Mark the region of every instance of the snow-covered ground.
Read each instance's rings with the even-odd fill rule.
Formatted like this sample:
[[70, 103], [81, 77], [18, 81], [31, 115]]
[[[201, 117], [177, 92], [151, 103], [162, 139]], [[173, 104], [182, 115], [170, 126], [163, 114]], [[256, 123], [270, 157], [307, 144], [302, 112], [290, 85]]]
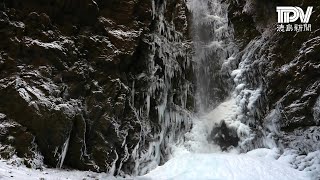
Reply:
[[[187, 151], [183, 152], [171, 159], [162, 166], [158, 167], [144, 176], [127, 178], [125, 179], [150, 180], [231, 180], [292, 180], [317, 179], [317, 177], [312, 178], [310, 171], [300, 171], [291, 167], [288, 160], [292, 158], [292, 156], [280, 156], [278, 149], [256, 149], [245, 154], [229, 153], [191, 153]], [[29, 180], [39, 179], [52, 180], [65, 180], [70, 179], [74, 180], [87, 179], [118, 180], [124, 178], [116, 178], [111, 176], [106, 173], [97, 173], [85, 171], [79, 171], [52, 169], [45, 168], [41, 171], [27, 168], [23, 166], [13, 166], [2, 159], [0, 162], [0, 179], [7, 180], [7, 179], [22, 180], [20, 179]]]
[[237, 118], [241, 112], [240, 111], [234, 96], [234, 97], [222, 103], [212, 111], [199, 119], [195, 119], [192, 130], [185, 135], [185, 143], [174, 146], [172, 158], [162, 166], [160, 166], [140, 178], [156, 180], [209, 180], [207, 179], [221, 180], [294, 180], [307, 179], [318, 180], [320, 173], [320, 152], [311, 153], [301, 157], [292, 150], [287, 150], [283, 153], [277, 148], [270, 149], [262, 148], [253, 150], [242, 154], [238, 153], [236, 149], [231, 149], [228, 153], [221, 152], [220, 148], [208, 139], [213, 127], [218, 124], [223, 120], [231, 127], [237, 129], [238, 136], [242, 139], [250, 138], [250, 128], [246, 125], [241, 123]]
[[231, 180], [291, 180], [310, 179], [309, 175], [305, 172], [294, 169], [280, 159], [276, 160], [275, 158], [278, 154], [274, 150], [262, 149], [258, 149], [245, 154], [222, 153], [206, 154], [201, 154], [187, 153], [174, 158], [170, 160], [162, 166], [160, 166], [143, 177], [158, 180]]
[[[236, 118], [232, 118], [238, 113], [234, 100], [230, 99], [219, 106], [213, 111], [199, 119], [195, 119], [193, 128], [190, 132], [186, 134], [185, 142], [177, 145], [173, 145], [173, 153], [171, 159], [163, 165], [156, 168], [144, 176], [136, 177], [129, 177], [125, 179], [150, 180], [239, 180], [298, 180], [307, 179], [318, 180], [320, 177], [320, 151], [301, 156], [297, 155], [294, 151], [287, 150], [282, 154], [278, 148], [269, 149], [263, 148], [253, 150], [241, 155], [235, 150], [231, 150], [228, 153], [220, 151], [219, 147], [208, 141], [207, 138], [213, 126], [224, 119], [228, 124], [238, 129], [238, 133], [246, 131], [247, 127], [238, 122]], [[116, 178], [111, 176], [106, 173], [97, 173], [85, 171], [64, 170], [44, 168], [42, 171], [27, 168], [23, 166], [13, 166], [11, 161], [0, 160], [0, 179], [14, 179], [18, 180], [22, 179], [26, 180], [37, 179], [59, 180], [72, 179], [76, 180], [81, 179], [105, 179], [109, 180], [116, 179], [124, 179], [122, 178]]]
[[3, 180], [84, 180], [82, 179], [91, 180], [101, 179], [106, 180], [110, 180], [117, 179], [105, 173], [97, 173], [85, 171], [68, 170], [56, 169], [45, 168], [42, 170], [37, 170], [28, 168], [22, 165], [18, 166], [14, 165], [13, 166], [11, 162], [3, 160], [0, 161], [0, 179]]
[[253, 150], [242, 154], [238, 153], [236, 149], [231, 150], [227, 153], [222, 151], [212, 142], [208, 138], [213, 127], [224, 120], [229, 127], [236, 129], [241, 141], [245, 141], [245, 139], [250, 138], [250, 128], [246, 125], [240, 122], [238, 118], [241, 113], [236, 101], [237, 95], [222, 103], [212, 111], [199, 119], [195, 119], [193, 123], [193, 127], [191, 131], [185, 135], [185, 143], [174, 146], [172, 158], [163, 165], [158, 167], [140, 178], [156, 180], [234, 180], [296, 180], [305, 179], [320, 180], [320, 150], [306, 155], [299, 155], [293, 150], [285, 149], [283, 153], [276, 147], [271, 149], [263, 148]]

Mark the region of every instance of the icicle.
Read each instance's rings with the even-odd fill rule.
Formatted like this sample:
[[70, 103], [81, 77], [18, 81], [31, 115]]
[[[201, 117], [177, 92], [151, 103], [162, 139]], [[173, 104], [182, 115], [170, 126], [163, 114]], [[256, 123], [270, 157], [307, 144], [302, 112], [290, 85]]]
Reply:
[[[135, 174], [143, 174], [149, 171], [158, 165], [159, 165], [161, 158], [166, 156], [171, 151], [166, 148], [175, 143], [176, 140], [183, 137], [184, 132], [189, 130], [191, 126], [191, 114], [185, 108], [187, 103], [187, 99], [189, 88], [188, 82], [181, 78], [181, 89], [179, 89], [178, 101], [180, 98], [181, 106], [177, 107], [174, 102], [171, 91], [173, 89], [172, 78], [182, 76], [182, 67], [186, 65], [189, 67], [192, 66], [185, 48], [190, 45], [183, 41], [183, 35], [176, 31], [173, 22], [168, 22], [164, 16], [166, 9], [166, 1], [158, 4], [152, 1], [152, 6], [154, 18], [153, 19], [157, 21], [156, 25], [158, 29], [152, 35], [150, 45], [150, 52], [148, 59], [148, 72], [146, 72], [149, 82], [147, 91], [144, 94], [144, 106], [138, 108], [139, 119], [150, 119], [149, 114], [152, 110], [150, 106], [154, 98], [157, 105], [155, 108], [158, 114], [158, 121], [160, 128], [155, 130], [157, 132], [148, 131], [149, 135], [152, 134], [153, 139], [143, 151], [134, 153], [135, 163]], [[157, 56], [163, 65], [163, 66], [156, 63], [155, 59]], [[185, 62], [178, 62], [178, 57], [183, 57]], [[158, 75], [157, 73], [160, 69], [163, 73], [163, 75]], [[132, 95], [134, 92], [134, 83], [132, 86]], [[131, 98], [131, 104], [134, 106], [133, 102], [134, 98]], [[181, 114], [183, 114], [184, 119], [182, 121]], [[145, 145], [141, 141], [140, 146]], [[156, 120], [151, 121], [156, 122]]]
[[68, 148], [69, 145], [70, 135], [69, 135], [62, 147], [62, 151], [60, 156], [59, 159], [57, 167], [60, 168], [61, 168], [64, 162]]
[[135, 98], [134, 100], [135, 94], [135, 81], [133, 81], [132, 84], [131, 97], [131, 104], [134, 105], [134, 102]]
[[108, 173], [111, 175], [115, 175], [114, 174], [116, 170], [116, 162], [118, 161], [119, 157], [119, 156], [116, 150], [114, 152], [116, 156], [115, 160], [112, 162], [111, 168], [110, 168]]

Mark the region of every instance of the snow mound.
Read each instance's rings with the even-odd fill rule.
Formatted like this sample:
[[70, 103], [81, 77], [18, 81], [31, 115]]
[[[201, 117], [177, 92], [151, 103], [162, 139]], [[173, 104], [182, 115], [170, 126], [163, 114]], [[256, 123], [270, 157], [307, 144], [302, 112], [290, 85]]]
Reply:
[[103, 179], [112, 180], [120, 180], [123, 178], [116, 178], [106, 173], [96, 173], [87, 171], [69, 170], [57, 169], [53, 169], [45, 168], [41, 170], [37, 170], [28, 168], [22, 165], [19, 166], [13, 165], [8, 161], [4, 160], [0, 160], [0, 179], [3, 180], [58, 180], [78, 180], [82, 179], [91, 180]]
[[160, 166], [141, 178], [141, 180], [147, 179], [156, 180], [204, 180], [208, 179], [213, 180], [273, 180], [277, 179], [286, 180], [291, 180], [310, 179], [305, 172], [294, 169], [284, 162], [275, 159], [278, 154], [272, 150], [266, 149], [258, 149], [245, 154], [222, 153], [206, 154], [187, 153], [176, 157], [170, 160], [162, 166]]

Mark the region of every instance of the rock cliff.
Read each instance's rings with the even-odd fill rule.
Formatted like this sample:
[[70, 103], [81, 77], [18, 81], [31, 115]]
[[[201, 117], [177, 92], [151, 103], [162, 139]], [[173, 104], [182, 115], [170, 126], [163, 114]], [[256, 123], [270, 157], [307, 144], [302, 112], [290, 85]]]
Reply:
[[[164, 143], [167, 129], [183, 125], [177, 116], [187, 117], [186, 108], [192, 110], [193, 106], [192, 83], [192, 64], [190, 60], [190, 44], [188, 32], [188, 13], [184, 1], [178, 0], [167, 2], [160, 0], [153, 1], [147, 0], [110, 0], [106, 1], [96, 0], [49, 0], [20, 0], [0, 2], [0, 72], [0, 101], [1, 123], [6, 125], [1, 126], [1, 157], [13, 156], [14, 152], [30, 166], [39, 166], [37, 159], [43, 159], [45, 164], [54, 167], [68, 167], [83, 170], [110, 171], [115, 174], [128, 173], [136, 173], [156, 159], [160, 163], [160, 153], [165, 154]], [[164, 128], [161, 121], [176, 121]], [[171, 117], [162, 117], [165, 111], [171, 113]], [[154, 156], [143, 156], [147, 153], [154, 153]], [[154, 147], [149, 143], [157, 141]], [[138, 158], [141, 164], [136, 164]]]

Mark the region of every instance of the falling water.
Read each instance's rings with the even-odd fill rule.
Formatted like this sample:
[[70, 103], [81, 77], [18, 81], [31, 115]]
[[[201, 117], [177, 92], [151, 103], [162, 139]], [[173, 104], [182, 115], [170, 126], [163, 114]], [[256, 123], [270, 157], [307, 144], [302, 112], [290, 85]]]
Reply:
[[[260, 143], [253, 145], [253, 141], [257, 141], [258, 136], [250, 127], [260, 113], [257, 109], [261, 109], [263, 99], [261, 95], [263, 89], [261, 81], [251, 75], [254, 70], [249, 64], [255, 61], [263, 61], [262, 51], [259, 51], [263, 44], [267, 42], [267, 32], [260, 38], [254, 39], [243, 51], [239, 51], [233, 36], [234, 32], [233, 27], [228, 18], [228, 4], [220, 0], [189, 0], [188, 7], [192, 13], [192, 27], [194, 46], [194, 52], [193, 61], [197, 62], [197, 67], [195, 68], [197, 80], [197, 105], [200, 117], [193, 120], [193, 127], [191, 131], [186, 134], [186, 140], [184, 145], [189, 151], [207, 153], [220, 151], [219, 147], [210, 139], [214, 128], [220, 125], [222, 121], [225, 122], [228, 128], [234, 130], [239, 140], [237, 150], [242, 151], [247, 151], [259, 146], [264, 146]], [[254, 87], [250, 84], [252, 80], [257, 82]]]
[[197, 86], [197, 106], [199, 112], [205, 112], [212, 109], [214, 107], [228, 96], [230, 89], [231, 78], [228, 78], [230, 72], [225, 68], [223, 67], [238, 50], [233, 42], [233, 29], [228, 22], [228, 4], [223, 3], [219, 0], [190, 0], [188, 3], [188, 7], [192, 13], [192, 31], [194, 47], [194, 51], [193, 61], [197, 63], [195, 70], [196, 72]]

